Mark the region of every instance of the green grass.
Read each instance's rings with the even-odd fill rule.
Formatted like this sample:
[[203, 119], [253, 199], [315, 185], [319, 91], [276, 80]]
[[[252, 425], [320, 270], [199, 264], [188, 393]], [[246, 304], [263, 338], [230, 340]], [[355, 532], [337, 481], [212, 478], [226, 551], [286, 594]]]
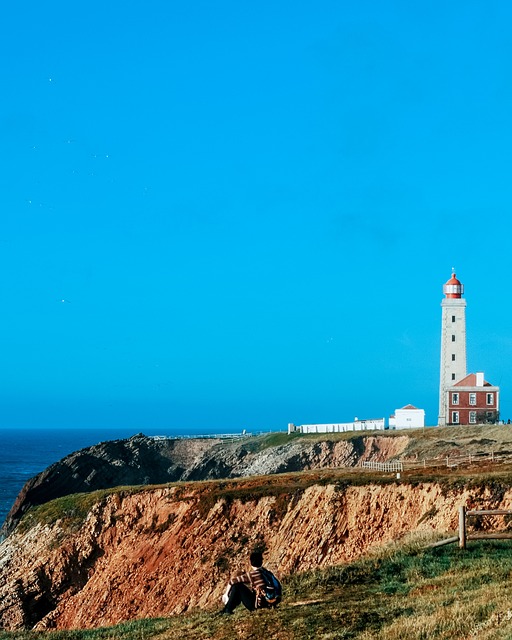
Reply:
[[303, 437], [302, 435], [297, 433], [289, 435], [287, 432], [273, 432], [268, 434], [248, 438], [242, 441], [244, 448], [252, 453], [256, 453], [274, 447], [286, 445], [290, 443], [295, 439]]
[[[512, 640], [512, 606], [509, 595], [512, 578], [512, 543], [504, 541], [469, 543], [469, 549], [464, 552], [453, 546], [424, 551], [418, 542], [395, 548], [388, 548], [355, 563], [291, 576], [285, 579], [285, 598], [278, 610], [249, 613], [242, 609], [230, 618], [213, 616], [211, 612], [197, 611], [171, 618], [135, 621], [114, 627], [83, 631], [35, 632], [0, 632], [0, 640], [137, 640], [171, 640], [179, 636], [181, 640], [225, 640], [240, 637], [256, 640], [271, 638], [278, 640], [334, 639], [359, 640], [467, 640]], [[468, 488], [476, 493], [489, 490], [498, 500], [512, 484], [512, 469], [502, 466], [490, 474], [472, 469], [406, 471], [398, 483], [394, 474], [329, 469], [213, 482], [178, 483], [172, 500], [195, 500], [203, 516], [220, 499], [229, 504], [235, 500], [244, 502], [271, 495], [276, 497], [276, 518], [285, 512], [289, 502], [310, 486], [317, 484], [334, 484], [341, 493], [349, 486], [372, 484], [419, 484], [430, 481], [439, 483], [447, 494]], [[83, 522], [93, 505], [116, 493], [121, 497], [153, 489], [149, 486], [123, 487], [64, 497], [30, 510], [20, 526], [26, 530], [37, 522], [50, 523], [60, 520], [65, 530], [74, 531]], [[459, 435], [457, 428], [431, 429], [419, 432], [386, 432], [386, 436], [408, 435], [417, 442], [476, 438], [482, 436], [507, 439], [510, 435], [507, 427], [465, 429]], [[360, 434], [314, 434], [308, 435], [275, 433], [248, 440], [254, 451], [284, 445], [298, 438], [317, 441], [361, 438]]]
[[[331, 434], [288, 434], [282, 431], [245, 439], [242, 444], [246, 449], [254, 453], [298, 441], [315, 442], [350, 440], [360, 440], [368, 436], [377, 436], [389, 438], [407, 435], [410, 441], [404, 456], [418, 450], [422, 456], [439, 456], [438, 444], [455, 441], [469, 445], [476, 442], [490, 442], [500, 445], [509, 444], [512, 451], [512, 428], [505, 426], [488, 426], [433, 428], [417, 430], [358, 432]], [[333, 481], [339, 485], [340, 489], [344, 486], [374, 483], [385, 484], [394, 482], [393, 475], [357, 471], [325, 469], [321, 471], [290, 473], [267, 476], [268, 480], [261, 482], [262, 477], [257, 478], [261, 486], [257, 488], [252, 480], [244, 485], [242, 480], [236, 485], [229, 481], [218, 481], [216, 489], [211, 490], [212, 482], [198, 482], [196, 486], [204, 486], [205, 509], [214, 497], [225, 498], [228, 502], [234, 499], [245, 501], [267, 495], [284, 495], [293, 493], [292, 489], [302, 490], [314, 483], [325, 483]], [[74, 529], [83, 522], [92, 505], [113, 493], [132, 494], [152, 488], [144, 485], [116, 488], [64, 497], [32, 509], [24, 516], [20, 530], [25, 531], [38, 522], [51, 523], [60, 518], [65, 528]], [[443, 469], [403, 472], [401, 482], [412, 484], [430, 481], [439, 482], [448, 490], [460, 488], [477, 475], [473, 488], [482, 487], [491, 481], [499, 492], [503, 492], [512, 482], [512, 473], [509, 465], [501, 465], [501, 470], [485, 475], [472, 469], [457, 471]]]
[[503, 640], [512, 638], [512, 607], [509, 596], [512, 573], [512, 544], [504, 541], [489, 541], [470, 544], [465, 552], [453, 545], [434, 549], [423, 549], [424, 540], [414, 539], [406, 545], [389, 547], [354, 563], [295, 575], [284, 580], [285, 596], [279, 608], [271, 611], [263, 610], [251, 614], [240, 608], [231, 616], [216, 616], [213, 611], [197, 611], [172, 618], [134, 621], [109, 628], [82, 631], [36, 632], [0, 632], [0, 640], [172, 640], [178, 636], [181, 640], [230, 640], [234, 638], [287, 640], [328, 639], [353, 640], [458, 640], [474, 638], [480, 640]]
[[[498, 457], [507, 452], [512, 452], [512, 428], [507, 425], [475, 425], [458, 427], [432, 427], [420, 429], [384, 430], [335, 433], [304, 434], [296, 433], [289, 435], [285, 432], [277, 432], [248, 438], [243, 441], [243, 447], [252, 454], [256, 454], [267, 449], [300, 442], [306, 445], [324, 442], [336, 443], [342, 441], [353, 441], [357, 448], [365, 438], [374, 437], [389, 439], [407, 437], [407, 443], [404, 450], [398, 457], [413, 460], [438, 460], [446, 456], [453, 456], [455, 451], [463, 455], [489, 453], [494, 450]], [[218, 444], [221, 448], [226, 445]]]
[[149, 619], [145, 620], [137, 620], [125, 623], [112, 627], [103, 627], [99, 629], [44, 632], [24, 631], [10, 632], [0, 631], [0, 640], [42, 640], [45, 638], [53, 640], [148, 640], [156, 637], [161, 633], [169, 629], [169, 623], [168, 619]]
[[479, 425], [467, 426], [431, 427], [420, 429], [384, 430], [366, 431], [352, 431], [340, 433], [329, 433], [307, 434], [294, 433], [289, 436], [286, 432], [278, 432], [248, 439], [246, 443], [253, 443], [251, 450], [262, 450], [269, 447], [285, 444], [295, 438], [307, 441], [337, 442], [341, 440], [351, 440], [374, 436], [386, 438], [407, 437], [410, 442], [406, 449], [405, 454], [419, 450], [427, 457], [438, 455], [440, 447], [447, 443], [463, 446], [477, 445], [485, 449], [492, 448], [499, 449], [500, 445], [512, 445], [512, 427], [508, 425]]
[[93, 506], [101, 502], [111, 495], [116, 494], [122, 496], [131, 495], [157, 488], [156, 485], [137, 485], [132, 486], [124, 486], [94, 491], [92, 492], [67, 495], [30, 508], [19, 523], [17, 530], [23, 534], [36, 524], [52, 524], [60, 520], [64, 529], [72, 531], [77, 530], [85, 520]]
[[126, 486], [66, 496], [32, 508], [25, 515], [19, 525], [19, 532], [25, 532], [37, 523], [50, 524], [60, 520], [64, 531], [76, 531], [84, 521], [93, 506], [114, 494], [123, 497], [158, 488], [175, 486], [176, 490], [170, 500], [196, 500], [199, 514], [205, 516], [218, 501], [223, 500], [228, 505], [237, 500], [243, 503], [258, 500], [265, 496], [275, 496], [276, 517], [285, 513], [291, 502], [310, 486], [332, 484], [340, 494], [351, 486], [382, 485], [397, 484], [414, 486], [428, 482], [438, 483], [446, 495], [469, 489], [477, 494], [489, 490], [498, 501], [512, 485], [512, 468], [502, 466], [498, 472], [480, 472], [474, 469], [460, 470], [441, 473], [437, 470], [412, 470], [403, 472], [399, 481], [394, 474], [375, 472], [362, 472], [358, 469], [324, 469], [226, 480], [204, 481], [189, 483], [174, 483], [158, 486], [154, 485]]
[[[380, 436], [392, 438], [405, 435], [412, 435], [403, 431], [366, 431], [334, 433], [302, 434], [297, 432], [289, 435], [287, 432], [275, 432], [250, 438], [243, 441], [243, 445], [249, 452], [256, 453], [271, 448], [290, 444], [296, 440], [308, 442], [334, 442], [359, 439], [369, 436]], [[216, 445], [221, 447], [222, 445]]]

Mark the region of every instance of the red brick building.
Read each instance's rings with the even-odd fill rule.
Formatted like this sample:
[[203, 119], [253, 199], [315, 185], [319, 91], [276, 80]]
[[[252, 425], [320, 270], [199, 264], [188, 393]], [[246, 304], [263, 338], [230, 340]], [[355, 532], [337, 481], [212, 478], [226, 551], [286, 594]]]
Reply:
[[477, 373], [468, 375], [452, 386], [447, 388], [448, 424], [455, 425], [464, 425], [488, 423], [495, 423], [499, 421], [499, 388], [484, 380], [484, 373]]

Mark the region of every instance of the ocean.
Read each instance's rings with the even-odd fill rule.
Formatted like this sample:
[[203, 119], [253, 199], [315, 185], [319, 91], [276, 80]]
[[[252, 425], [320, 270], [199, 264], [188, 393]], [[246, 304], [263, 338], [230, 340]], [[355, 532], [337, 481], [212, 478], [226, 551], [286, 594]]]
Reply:
[[[58, 461], [71, 453], [104, 441], [128, 438], [135, 435], [137, 431], [126, 429], [6, 429], [0, 429], [0, 527], [4, 521], [19, 492], [28, 479], [33, 477], [53, 463]], [[189, 435], [203, 435], [206, 431], [192, 433], [161, 431], [149, 432], [145, 430], [145, 435], [162, 435], [166, 436]]]

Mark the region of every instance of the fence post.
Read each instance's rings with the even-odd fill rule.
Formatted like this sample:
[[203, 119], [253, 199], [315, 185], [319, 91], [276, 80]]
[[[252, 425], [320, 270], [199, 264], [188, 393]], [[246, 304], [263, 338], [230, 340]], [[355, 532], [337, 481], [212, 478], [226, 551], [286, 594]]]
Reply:
[[459, 547], [465, 550], [466, 546], [466, 507], [462, 505], [459, 509]]

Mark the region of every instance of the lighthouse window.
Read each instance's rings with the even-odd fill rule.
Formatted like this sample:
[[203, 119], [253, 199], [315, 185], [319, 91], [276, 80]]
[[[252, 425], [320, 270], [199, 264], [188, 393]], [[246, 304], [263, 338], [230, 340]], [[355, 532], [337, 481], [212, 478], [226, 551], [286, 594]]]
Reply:
[[456, 316], [454, 315], [452, 315], [452, 322], [454, 323], [456, 320]]
[[488, 393], [486, 394], [487, 400], [487, 405], [493, 405], [494, 403], [494, 394], [492, 393]]
[[455, 373], [452, 373], [452, 380], [455, 380], [456, 378]]
[[455, 359], [455, 354], [452, 354], [452, 361], [455, 361], [456, 357]]
[[455, 342], [456, 337], [455, 336], [453, 333], [451, 337], [453, 343], [454, 342]]

